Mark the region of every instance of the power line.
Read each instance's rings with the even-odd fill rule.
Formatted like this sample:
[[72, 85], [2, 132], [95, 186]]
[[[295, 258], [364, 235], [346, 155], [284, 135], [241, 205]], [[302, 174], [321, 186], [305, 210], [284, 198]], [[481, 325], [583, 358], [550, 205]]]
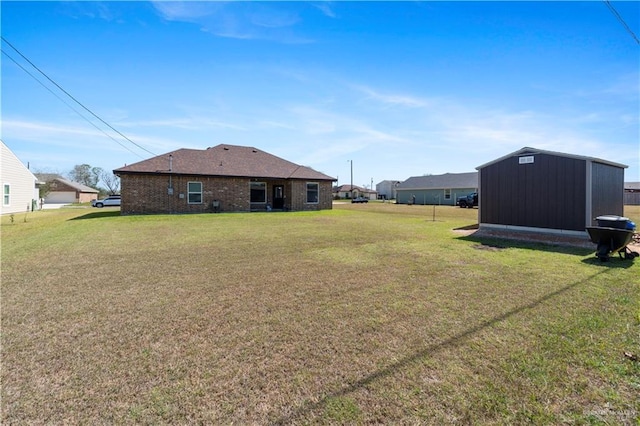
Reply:
[[640, 44], [640, 40], [626, 23], [619, 13], [617, 11], [610, 2], [609, 0], [603, 0], [604, 2], [612, 13], [619, 21], [629, 33], [633, 38], [636, 42], [638, 44]]
[[105, 125], [122, 137], [140, 149], [152, 155], [157, 155], [138, 144], [133, 141], [105, 121], [84, 105], [69, 93], [52, 79], [45, 73], [41, 70], [32, 62], [8, 41], [2, 36], [0, 36], [2, 40], [8, 45], [16, 52], [35, 69], [60, 90], [64, 93], [75, 102]]
[[83, 115], [76, 109], [63, 99], [56, 93], [48, 87], [43, 83], [35, 76], [25, 68], [13, 58], [6, 52], [2, 49], [2, 53], [6, 56], [20, 68], [37, 82], [44, 88], [52, 94], [82, 118], [95, 128], [103, 133], [108, 137], [121, 146], [140, 158], [145, 158], [140, 155], [127, 146], [117, 140], [107, 133], [102, 129]]

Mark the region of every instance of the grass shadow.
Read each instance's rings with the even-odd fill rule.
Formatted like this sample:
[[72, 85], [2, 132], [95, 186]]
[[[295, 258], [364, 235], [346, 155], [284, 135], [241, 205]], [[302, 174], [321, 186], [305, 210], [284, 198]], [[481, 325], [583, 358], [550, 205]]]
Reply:
[[103, 211], [94, 212], [68, 219], [72, 220], [97, 219], [109, 217], [120, 217], [120, 210], [101, 210]]
[[515, 248], [566, 254], [570, 254], [578, 256], [586, 256], [595, 252], [595, 247], [591, 248], [586, 245], [576, 245], [568, 243], [553, 241], [529, 241], [524, 239], [512, 238], [503, 238], [496, 236], [491, 236], [479, 235], [473, 234], [457, 237], [455, 239], [472, 242], [485, 246], [503, 248]]
[[373, 382], [390, 376], [433, 355], [446, 348], [454, 348], [462, 345], [474, 335], [498, 323], [506, 320], [524, 311], [532, 309], [580, 285], [585, 284], [589, 281], [606, 272], [606, 270], [601, 270], [590, 277], [573, 283], [547, 294], [527, 304], [516, 307], [491, 319], [482, 322], [447, 339], [439, 343], [428, 346], [421, 350], [349, 384], [343, 388], [326, 394], [316, 402], [310, 402], [302, 405], [287, 415], [276, 420], [271, 424], [282, 425], [294, 423], [306, 413], [320, 409], [326, 406], [328, 402], [345, 396], [367, 386]]
[[454, 228], [455, 231], [462, 231], [475, 230], [479, 229], [479, 224], [476, 223], [471, 225]]
[[582, 260], [584, 264], [609, 268], [626, 269], [634, 265], [634, 259], [624, 259], [624, 254], [622, 259], [616, 254], [609, 257], [608, 261], [602, 261], [594, 255], [593, 257], [589, 257]]

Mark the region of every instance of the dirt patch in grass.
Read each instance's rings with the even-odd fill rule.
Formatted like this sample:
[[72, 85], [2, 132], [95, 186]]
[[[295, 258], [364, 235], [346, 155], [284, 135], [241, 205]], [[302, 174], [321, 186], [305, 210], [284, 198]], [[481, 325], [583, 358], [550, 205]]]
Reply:
[[480, 250], [494, 251], [498, 251], [505, 250], [507, 247], [497, 245], [485, 244], [477, 244], [473, 245], [473, 248]]

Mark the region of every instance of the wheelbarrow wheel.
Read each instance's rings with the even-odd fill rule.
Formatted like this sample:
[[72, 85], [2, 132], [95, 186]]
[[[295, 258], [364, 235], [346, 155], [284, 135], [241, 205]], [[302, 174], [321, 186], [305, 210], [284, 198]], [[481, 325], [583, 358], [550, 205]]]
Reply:
[[601, 260], [599, 261], [605, 262], [608, 260], [609, 256], [608, 257], [609, 251], [609, 246], [605, 244], [599, 244], [597, 248], [596, 256]]

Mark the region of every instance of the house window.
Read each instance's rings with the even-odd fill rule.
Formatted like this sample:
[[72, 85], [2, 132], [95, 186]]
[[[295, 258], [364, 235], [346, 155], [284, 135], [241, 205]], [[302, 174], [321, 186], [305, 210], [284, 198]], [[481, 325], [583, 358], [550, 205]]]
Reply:
[[188, 182], [188, 204], [202, 204], [202, 182]]
[[250, 203], [266, 203], [266, 182], [250, 182]]
[[318, 203], [319, 201], [319, 184], [317, 183], [308, 182], [306, 186], [307, 186], [306, 193], [307, 194], [306, 198], [306, 202], [309, 203]]
[[10, 205], [10, 184], [4, 184], [3, 193], [3, 205], [7, 206]]
[[444, 189], [444, 199], [447, 200], [451, 199], [451, 189]]

